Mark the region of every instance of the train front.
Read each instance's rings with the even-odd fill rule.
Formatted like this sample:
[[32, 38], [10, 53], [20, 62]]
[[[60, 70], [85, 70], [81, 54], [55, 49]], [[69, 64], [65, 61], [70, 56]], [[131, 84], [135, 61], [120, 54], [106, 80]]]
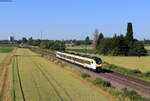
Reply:
[[96, 69], [97, 72], [100, 72], [102, 68], [102, 60], [100, 58], [96, 57], [94, 57], [94, 58]]

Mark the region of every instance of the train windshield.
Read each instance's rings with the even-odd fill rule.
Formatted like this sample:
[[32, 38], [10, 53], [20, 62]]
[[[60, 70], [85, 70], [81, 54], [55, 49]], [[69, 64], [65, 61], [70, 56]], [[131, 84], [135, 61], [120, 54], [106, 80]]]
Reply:
[[101, 64], [102, 62], [103, 61], [99, 58], [94, 58], [94, 59], [97, 64]]

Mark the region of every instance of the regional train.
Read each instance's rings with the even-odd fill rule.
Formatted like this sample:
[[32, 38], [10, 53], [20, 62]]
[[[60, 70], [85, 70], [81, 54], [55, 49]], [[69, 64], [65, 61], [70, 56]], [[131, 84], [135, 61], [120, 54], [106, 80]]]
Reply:
[[98, 72], [100, 72], [102, 68], [102, 64], [103, 66], [102, 61], [100, 58], [93, 56], [85, 55], [72, 52], [64, 51], [56, 51], [56, 57], [67, 61], [73, 63], [84, 67], [95, 71]]

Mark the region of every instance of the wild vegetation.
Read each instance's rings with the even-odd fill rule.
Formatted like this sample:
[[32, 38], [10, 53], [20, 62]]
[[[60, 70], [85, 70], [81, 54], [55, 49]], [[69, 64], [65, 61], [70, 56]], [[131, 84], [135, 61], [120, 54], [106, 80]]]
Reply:
[[142, 72], [138, 69], [128, 69], [118, 66], [110, 64], [108, 64], [102, 67], [108, 70], [110, 70], [121, 73], [122, 74], [128, 75], [133, 77], [138, 78], [143, 80], [148, 81], [150, 82], [150, 72], [149, 71], [145, 72]]
[[126, 88], [120, 89], [112, 87], [110, 82], [102, 80], [103, 79], [97, 78], [92, 78], [89, 76], [87, 75], [89, 74], [83, 73], [82, 72], [81, 77], [90, 82], [94, 85], [104, 90], [115, 97], [116, 97], [121, 101], [149, 101], [150, 99], [148, 99], [144, 98], [139, 95], [134, 91], [130, 91]]

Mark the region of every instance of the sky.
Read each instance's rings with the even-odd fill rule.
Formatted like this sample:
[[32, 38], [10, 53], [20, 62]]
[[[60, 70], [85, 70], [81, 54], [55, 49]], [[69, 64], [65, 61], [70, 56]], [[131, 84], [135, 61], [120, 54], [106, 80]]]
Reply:
[[150, 39], [150, 0], [13, 0], [13, 2], [4, 2], [5, 0], [0, 0], [0, 40], [5, 39], [11, 35], [15, 37], [15, 39], [20, 39], [23, 37], [32, 37], [35, 39], [41, 38], [44, 39], [57, 40], [80, 39], [85, 39], [85, 37], [89, 35], [92, 40], [94, 30], [97, 28], [101, 32], [107, 37], [111, 37], [115, 34], [125, 34], [128, 22], [133, 22], [134, 37], [141, 40], [145, 38], [146, 39]]

